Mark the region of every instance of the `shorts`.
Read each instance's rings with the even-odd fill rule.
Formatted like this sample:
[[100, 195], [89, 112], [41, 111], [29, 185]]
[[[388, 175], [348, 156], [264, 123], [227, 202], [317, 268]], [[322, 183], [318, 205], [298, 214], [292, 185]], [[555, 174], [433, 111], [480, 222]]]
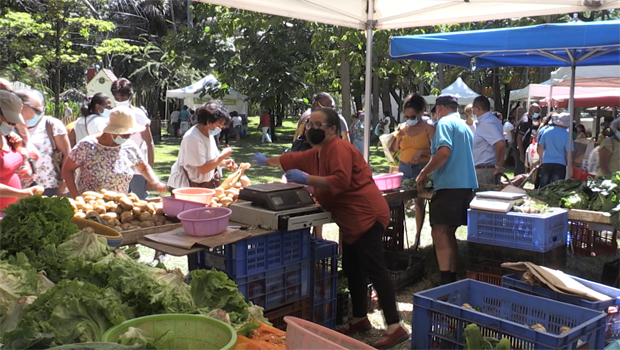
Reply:
[[445, 225], [458, 227], [467, 224], [467, 212], [470, 203], [474, 197], [474, 191], [471, 189], [443, 189], [435, 191], [429, 205], [430, 221], [431, 227], [434, 225]]
[[427, 164], [427, 162], [423, 163], [414, 164], [410, 164], [401, 162], [399, 164], [399, 172], [403, 172], [403, 179], [415, 179], [419, 175], [421, 171]]

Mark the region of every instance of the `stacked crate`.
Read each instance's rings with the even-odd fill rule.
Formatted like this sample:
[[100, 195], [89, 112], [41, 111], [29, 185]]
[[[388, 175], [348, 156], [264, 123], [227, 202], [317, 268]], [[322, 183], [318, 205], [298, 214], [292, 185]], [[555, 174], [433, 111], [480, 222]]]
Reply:
[[336, 325], [337, 307], [338, 269], [338, 245], [336, 242], [315, 238], [311, 238], [311, 265], [313, 268], [311, 274], [311, 308], [312, 312], [310, 320], [327, 328], [333, 329]]
[[521, 262], [528, 261], [535, 264], [556, 269], [564, 269], [566, 265], [566, 245], [568, 216], [566, 210], [552, 208], [550, 212], [545, 214], [533, 214], [512, 212], [504, 213], [470, 209], [468, 213], [467, 260], [468, 277], [501, 286], [501, 276], [514, 271], [501, 267], [503, 262]]
[[[225, 272], [238, 286], [239, 290], [245, 297], [245, 299], [265, 308], [265, 315], [269, 317], [271, 311], [283, 318], [284, 310], [298, 317], [309, 318], [310, 306], [310, 300], [312, 293], [311, 277], [310, 228], [292, 231], [282, 231], [260, 236], [244, 239], [237, 242], [196, 253], [190, 256], [190, 270], [197, 269], [209, 269], [213, 268]], [[286, 327], [282, 321], [281, 326]]]

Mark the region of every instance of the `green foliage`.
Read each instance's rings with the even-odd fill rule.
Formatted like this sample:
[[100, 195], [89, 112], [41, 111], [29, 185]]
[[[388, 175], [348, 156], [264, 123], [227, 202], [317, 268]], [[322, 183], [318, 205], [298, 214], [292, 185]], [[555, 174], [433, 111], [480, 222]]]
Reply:
[[191, 271], [192, 280], [191, 283], [191, 293], [195, 304], [197, 308], [204, 308], [210, 311], [216, 309], [221, 309], [227, 312], [230, 317], [231, 323], [242, 323], [248, 320], [249, 315], [248, 306], [243, 295], [239, 292], [235, 283], [229, 279], [225, 273], [213, 269], [209, 270], [197, 270]]
[[2, 337], [3, 349], [38, 349], [79, 342], [95, 342], [100, 340], [104, 332], [111, 327], [134, 317], [133, 313], [130, 307], [120, 301], [118, 293], [110, 288], [102, 288], [86, 283], [75, 280], [63, 280], [47, 292], [38, 297], [34, 303], [26, 308], [26, 312], [16, 329], [7, 333]]

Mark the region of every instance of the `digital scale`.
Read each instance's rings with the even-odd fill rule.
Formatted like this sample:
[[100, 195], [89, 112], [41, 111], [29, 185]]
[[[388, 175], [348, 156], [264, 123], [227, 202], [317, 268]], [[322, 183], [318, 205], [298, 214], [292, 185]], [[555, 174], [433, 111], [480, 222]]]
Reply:
[[478, 192], [475, 197], [470, 203], [470, 208], [474, 209], [498, 212], [507, 212], [511, 210], [515, 204], [517, 205], [523, 202], [526, 195], [519, 193], [496, 191], [485, 191], [483, 192]]
[[267, 184], [261, 184], [244, 187], [240, 190], [238, 198], [242, 200], [251, 201], [253, 205], [262, 207], [270, 210], [277, 211], [296, 208], [307, 205], [315, 204], [314, 200], [306, 189], [302, 185], [278, 183], [271, 183]]
[[229, 220], [249, 225], [257, 226], [261, 228], [271, 230], [288, 231], [312, 227], [332, 222], [331, 213], [326, 211], [319, 205], [315, 204], [314, 200], [304, 186], [295, 184], [272, 183], [249, 186], [240, 190], [239, 199], [247, 202], [232, 203], [228, 208], [233, 210]]

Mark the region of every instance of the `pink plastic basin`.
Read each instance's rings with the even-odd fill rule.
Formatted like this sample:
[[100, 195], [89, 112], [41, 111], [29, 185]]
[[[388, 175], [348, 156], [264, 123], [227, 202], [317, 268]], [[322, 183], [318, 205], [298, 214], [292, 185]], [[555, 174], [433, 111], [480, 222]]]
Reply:
[[173, 197], [169, 196], [169, 197], [162, 197], [163, 210], [166, 215], [172, 217], [176, 217], [180, 213], [187, 210], [191, 209], [200, 208], [205, 208], [205, 203], [199, 203], [185, 200], [177, 199]]
[[206, 205], [210, 204], [211, 200], [215, 193], [215, 190], [211, 189], [203, 188], [193, 188], [190, 187], [186, 188], [178, 188], [173, 190], [172, 193], [176, 199], [186, 200], [199, 203], [203, 203]]
[[400, 187], [403, 175], [405, 175], [401, 172], [397, 173], [380, 175], [372, 177], [380, 191], [392, 190]]
[[185, 233], [192, 236], [197, 236], [201, 237], [206, 236], [211, 236], [219, 234], [226, 230], [232, 210], [224, 207], [210, 207], [206, 208], [199, 208], [186, 210], [178, 214], [177, 217], [181, 222]]
[[322, 349], [345, 350], [349, 349], [362, 350], [377, 350], [366, 344], [356, 340], [343, 334], [311, 322], [290, 316], [285, 316], [283, 320], [287, 323], [286, 334], [286, 349]]

